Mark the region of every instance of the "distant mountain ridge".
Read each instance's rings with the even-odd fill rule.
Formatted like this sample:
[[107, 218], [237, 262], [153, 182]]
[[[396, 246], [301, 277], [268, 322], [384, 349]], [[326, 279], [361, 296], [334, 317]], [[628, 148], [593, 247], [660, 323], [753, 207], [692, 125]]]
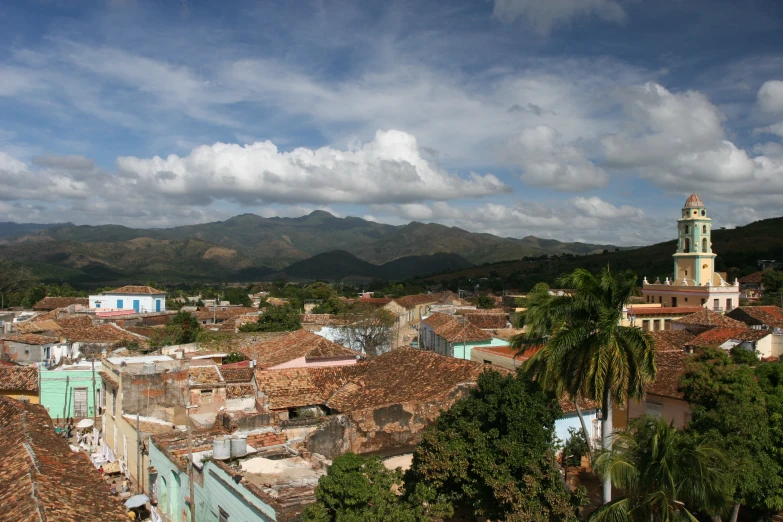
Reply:
[[63, 277], [86, 281], [154, 279], [179, 280], [240, 280], [257, 279], [279, 273], [302, 279], [341, 279], [352, 276], [391, 279], [406, 279], [485, 263], [551, 254], [569, 254], [580, 255], [616, 249], [611, 245], [596, 245], [545, 240], [530, 236], [523, 239], [503, 238], [489, 234], [473, 233], [455, 227], [415, 222], [400, 226], [387, 225], [354, 217], [338, 218], [327, 212], [317, 211], [298, 218], [265, 218], [252, 214], [239, 215], [224, 221], [162, 229], [136, 229], [118, 225], [93, 226], [66, 224], [24, 226], [6, 223], [7, 236], [0, 236], [0, 258], [31, 266], [36, 274], [45, 279]]

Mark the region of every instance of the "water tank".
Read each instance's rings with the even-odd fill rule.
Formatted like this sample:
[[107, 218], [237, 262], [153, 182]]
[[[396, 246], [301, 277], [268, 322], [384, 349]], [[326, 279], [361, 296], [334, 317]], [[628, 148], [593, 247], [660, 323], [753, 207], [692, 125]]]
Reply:
[[142, 373], [145, 374], [154, 374], [156, 373], [155, 364], [154, 362], [149, 362], [147, 363], [143, 363], [142, 369]]
[[230, 452], [232, 458], [245, 456], [247, 453], [247, 440], [246, 436], [235, 436], [230, 439]]
[[231, 456], [231, 446], [229, 438], [225, 437], [216, 437], [213, 441], [213, 459], [218, 460], [228, 460]]

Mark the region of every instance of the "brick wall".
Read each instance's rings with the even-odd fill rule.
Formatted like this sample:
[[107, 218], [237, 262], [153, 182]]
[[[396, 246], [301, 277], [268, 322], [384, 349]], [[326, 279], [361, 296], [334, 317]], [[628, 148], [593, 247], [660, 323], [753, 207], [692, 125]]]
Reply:
[[252, 434], [247, 436], [247, 444], [255, 448], [267, 447], [275, 445], [284, 444], [287, 440], [286, 435], [283, 433], [265, 432], [267, 433]]

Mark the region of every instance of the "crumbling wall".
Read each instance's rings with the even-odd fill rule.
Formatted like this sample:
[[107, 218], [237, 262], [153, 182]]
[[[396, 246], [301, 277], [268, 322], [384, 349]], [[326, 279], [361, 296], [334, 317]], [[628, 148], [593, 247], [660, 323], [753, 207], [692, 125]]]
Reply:
[[323, 455], [328, 459], [333, 459], [351, 450], [351, 443], [352, 423], [348, 416], [342, 415], [336, 415], [336, 416], [325, 418], [323, 422], [319, 424], [315, 431], [309, 435], [305, 443], [307, 449], [311, 454], [316, 453]]
[[187, 403], [188, 370], [179, 371], [163, 372], [151, 374], [124, 374], [122, 380], [122, 405], [123, 413], [134, 415], [138, 413], [143, 416], [160, 416], [164, 419], [168, 417], [168, 411], [177, 407], [185, 407]]

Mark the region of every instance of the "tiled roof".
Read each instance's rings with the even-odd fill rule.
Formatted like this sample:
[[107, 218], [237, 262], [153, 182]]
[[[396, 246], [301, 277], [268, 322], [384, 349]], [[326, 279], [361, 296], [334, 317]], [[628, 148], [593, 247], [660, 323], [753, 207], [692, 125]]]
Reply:
[[745, 327], [745, 324], [719, 313], [710, 310], [706, 308], [702, 308], [700, 311], [677, 319], [676, 322], [680, 324], [690, 325], [719, 327]]
[[55, 434], [51, 419], [42, 406], [22, 403], [0, 395], [0, 520], [19, 522], [38, 522], [42, 520], [62, 522], [78, 522], [99, 520], [103, 522], [127, 521], [126, 512], [123, 506], [109, 495], [109, 487], [100, 477], [97, 471], [83, 455], [74, 453], [66, 441]]
[[521, 353], [517, 349], [510, 346], [498, 346], [492, 347], [489, 346], [485, 347], [479, 347], [473, 348], [473, 352], [484, 353], [499, 356], [514, 360], [521, 363], [527, 360], [539, 351], [540, 347], [534, 347], [528, 348]]
[[107, 324], [83, 326], [64, 327], [57, 333], [72, 342], [101, 343], [134, 342], [142, 342], [142, 338], [127, 331], [113, 324]]
[[347, 412], [406, 402], [435, 400], [449, 395], [457, 384], [474, 383], [484, 368], [483, 364], [443, 356], [430, 352], [405, 348], [400, 348], [356, 365], [318, 368], [302, 368], [278, 370], [257, 370], [256, 377], [260, 388], [269, 398], [272, 410], [318, 404], [324, 404], [340, 412]]
[[188, 377], [191, 385], [200, 386], [207, 386], [220, 385], [224, 384], [220, 373], [216, 365], [209, 365], [207, 366], [191, 366], [188, 370]]
[[715, 328], [702, 333], [687, 343], [689, 346], [704, 347], [716, 347], [720, 346], [726, 342], [732, 340], [744, 342], [751, 341], [757, 341], [770, 334], [769, 331], [751, 329], [744, 327], [738, 328]]
[[219, 369], [226, 383], [240, 383], [252, 381], [254, 369], [249, 367], [228, 367], [224, 365]]
[[24, 344], [33, 345], [43, 345], [52, 343], [56, 343], [60, 340], [55, 337], [51, 337], [34, 334], [22, 334], [20, 335], [13, 335], [6, 338], [5, 340]]
[[494, 337], [507, 341], [516, 336], [524, 332], [524, 329], [510, 328], [498, 328], [493, 333]]
[[763, 275], [766, 273], [763, 271], [760, 271], [753, 273], [737, 279], [740, 284], [759, 284], [763, 282]]
[[318, 335], [303, 329], [301, 329], [268, 341], [264, 341], [240, 348], [239, 351], [249, 359], [255, 359], [259, 368], [269, 368], [303, 357], [307, 359], [340, 358], [356, 357], [358, 353], [335, 343]]
[[504, 328], [508, 322], [507, 314], [502, 312], [493, 314], [481, 313], [475, 313], [463, 314], [471, 324], [481, 329], [493, 329]]
[[683, 316], [693, 314], [699, 312], [704, 309], [701, 307], [628, 307], [628, 315], [632, 314], [638, 317], [647, 316], [674, 315]]
[[393, 299], [394, 302], [403, 307], [407, 309], [411, 309], [417, 306], [425, 304], [437, 302], [436, 298], [430, 295], [422, 294], [412, 295]]
[[13, 391], [38, 392], [39, 388], [38, 379], [38, 369], [33, 366], [0, 366], [0, 391]]
[[15, 323], [13, 326], [16, 331], [21, 334], [60, 330], [60, 325], [55, 320], [49, 319], [39, 321], [36, 320], [32, 321], [27, 321], [19, 323]]
[[704, 207], [704, 204], [701, 198], [696, 194], [691, 194], [686, 201], [684, 207], [687, 208]]
[[650, 334], [655, 344], [656, 351], [682, 351], [684, 346], [694, 339], [695, 335], [684, 329], [674, 330], [650, 332]]
[[752, 319], [751, 323], [759, 323], [772, 328], [783, 328], [783, 309], [776, 306], [743, 306], [733, 310], [729, 315], [739, 318], [743, 318], [743, 314], [748, 316]]
[[649, 385], [646, 391], [650, 394], [678, 399], [682, 399], [684, 395], [679, 389], [679, 383], [681, 378], [685, 372], [686, 360], [688, 356], [681, 350], [673, 351], [660, 351], [656, 353], [656, 363], [657, 371], [655, 381]]
[[99, 372], [99, 376], [100, 375], [102, 379], [106, 381], [116, 389], [119, 389], [119, 383], [117, 379], [111, 374], [108, 372]]
[[331, 325], [337, 324], [339, 325], [347, 323], [346, 317], [334, 314], [300, 314], [299, 317], [302, 324]]
[[448, 342], [466, 342], [487, 341], [492, 339], [492, 335], [478, 328], [469, 322], [459, 320], [455, 318], [453, 320], [434, 329], [434, 333]]
[[146, 295], [156, 295], [165, 294], [165, 291], [158, 290], [148, 286], [142, 286], [128, 285], [110, 291], [102, 292], [105, 294], [120, 294], [137, 295], [141, 294]]
[[357, 303], [365, 304], [369, 304], [381, 306], [385, 305], [391, 302], [393, 300], [389, 298], [360, 298]]
[[303, 368], [293, 368], [277, 370], [256, 370], [256, 378], [259, 388], [269, 399], [269, 409], [282, 409], [319, 404], [323, 404], [328, 396], [324, 394], [324, 389], [317, 386], [311, 378], [311, 370]]
[[45, 311], [49, 311], [61, 308], [65, 308], [69, 306], [77, 304], [85, 306], [89, 306], [89, 299], [80, 297], [44, 297], [43, 299], [33, 305], [33, 310]]
[[437, 312], [436, 312], [423, 319], [423, 323], [435, 329], [454, 320], [453, 316]]
[[229, 399], [241, 398], [250, 397], [256, 397], [257, 393], [255, 385], [251, 384], [246, 384], [230, 384], [226, 386], [226, 398]]

